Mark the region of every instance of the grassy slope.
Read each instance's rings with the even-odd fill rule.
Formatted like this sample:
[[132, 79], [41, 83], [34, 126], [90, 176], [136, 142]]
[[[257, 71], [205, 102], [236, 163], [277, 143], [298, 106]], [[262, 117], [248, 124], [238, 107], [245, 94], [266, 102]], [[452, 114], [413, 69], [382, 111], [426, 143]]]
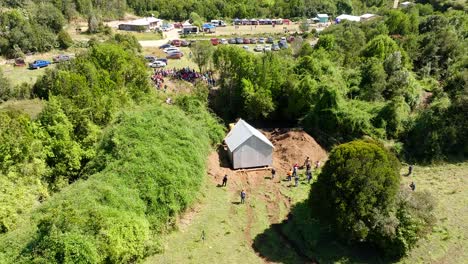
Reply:
[[[237, 192], [215, 187], [212, 181], [208, 180], [205, 187], [205, 196], [201, 201], [194, 214], [190, 218], [191, 223], [182, 226], [180, 231], [171, 234], [165, 238], [165, 252], [147, 259], [145, 263], [217, 263], [220, 259], [225, 263], [262, 263], [263, 261], [252, 248], [249, 239], [253, 239], [258, 251], [269, 261], [285, 263], [300, 263], [304, 261], [290, 248], [291, 244], [286, 242], [270, 227], [267, 203], [262, 196], [269, 195], [268, 181], [256, 189], [247, 206], [236, 205], [232, 203], [238, 200]], [[466, 205], [468, 201], [467, 185], [468, 175], [468, 162], [457, 164], [449, 164], [426, 167], [415, 167], [415, 173], [413, 177], [404, 177], [402, 183], [407, 185], [414, 180], [418, 190], [429, 190], [438, 198], [438, 204], [436, 208], [437, 222], [434, 232], [420, 242], [410, 255], [399, 261], [403, 263], [463, 263], [468, 257], [466, 250], [468, 235], [468, 211]], [[338, 243], [331, 237], [322, 237], [320, 241], [326, 240], [322, 245], [318, 245], [316, 252], [305, 250], [307, 255], [316, 257], [322, 263], [386, 263], [382, 259], [365, 250], [347, 248]], [[280, 191], [293, 198], [291, 203], [298, 205], [294, 211], [298, 212], [305, 209], [301, 205], [306, 198], [309, 188], [304, 184], [298, 189], [286, 187], [287, 183], [281, 182]], [[288, 233], [296, 227], [285, 223], [277, 224], [298, 247], [302, 247], [300, 240], [296, 235]], [[245, 237], [245, 227], [250, 219], [248, 209], [252, 208], [253, 216], [253, 221], [249, 237]], [[287, 213], [284, 206], [280, 206], [280, 219], [284, 219]], [[200, 242], [201, 230], [205, 230], [207, 238], [205, 242]]]
[[438, 202], [436, 209], [436, 216], [438, 221], [434, 230], [427, 238], [420, 242], [418, 247], [413, 250], [409, 256], [402, 261], [404, 263], [462, 263], [468, 259], [468, 254], [467, 250], [468, 242], [468, 162], [456, 164], [449, 164], [427, 167], [416, 167], [414, 177], [408, 177], [403, 180], [407, 185], [413, 180], [416, 185], [416, 190], [429, 190], [437, 198]]
[[[279, 221], [285, 218], [288, 213], [284, 201], [277, 203], [278, 207], [273, 209], [267, 207], [276, 201], [269, 200], [277, 198], [271, 185], [278, 185], [282, 197], [290, 197], [292, 204], [298, 203], [306, 199], [310, 187], [302, 183], [299, 188], [290, 188], [288, 182], [273, 182], [265, 178], [264, 183], [254, 187], [247, 187], [247, 205], [239, 205], [238, 189], [246, 187], [246, 183], [230, 183], [232, 188], [217, 188], [213, 180], [208, 179], [205, 186], [204, 197], [201, 201], [188, 225], [183, 225], [178, 232], [174, 232], [165, 238], [165, 252], [148, 258], [145, 263], [219, 263], [219, 259], [226, 263], [264, 263], [253, 249], [251, 244], [259, 234], [263, 233], [269, 228], [271, 218], [275, 217]], [[299, 261], [296, 255], [283, 252], [285, 256], [295, 261]], [[200, 241], [202, 229], [207, 233], [205, 242]], [[282, 247], [281, 241], [277, 242], [276, 247]], [[269, 172], [265, 172], [265, 176], [269, 176]], [[272, 248], [273, 251], [279, 248]]]
[[11, 109], [22, 111], [29, 115], [30, 117], [34, 119], [42, 110], [44, 106], [44, 102], [39, 99], [31, 99], [29, 100], [12, 100], [2, 103], [0, 103], [0, 111], [4, 110]]

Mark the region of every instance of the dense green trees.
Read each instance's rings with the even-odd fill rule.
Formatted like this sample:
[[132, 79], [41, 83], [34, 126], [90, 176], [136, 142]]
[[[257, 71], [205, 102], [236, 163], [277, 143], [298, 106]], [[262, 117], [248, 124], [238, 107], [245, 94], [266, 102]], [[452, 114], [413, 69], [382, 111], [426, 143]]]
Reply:
[[33, 94], [47, 101], [44, 108], [34, 121], [24, 114], [8, 110], [0, 113], [0, 161], [0, 182], [2, 189], [0, 196], [0, 263], [22, 262], [67, 263], [125, 263], [137, 261], [160, 250], [160, 234], [173, 228], [174, 218], [189, 206], [197, 196], [205, 174], [205, 160], [211, 145], [219, 143], [224, 135], [224, 129], [208, 110], [206, 87], [199, 88], [195, 96], [180, 96], [172, 106], [163, 105], [152, 95], [144, 62], [137, 52], [141, 48], [135, 39], [126, 35], [117, 35], [105, 43], [94, 43], [86, 53], [80, 54], [70, 62], [61, 64], [49, 71], [34, 85]]
[[[240, 116], [246, 119], [278, 121], [282, 123], [300, 124], [323, 143], [332, 145], [365, 136], [404, 143], [406, 158], [424, 160], [439, 159], [453, 155], [466, 155], [466, 143], [462, 132], [467, 130], [463, 115], [466, 104], [466, 53], [466, 17], [458, 11], [452, 11], [441, 14], [434, 14], [431, 7], [416, 5], [403, 10], [381, 11], [384, 17], [361, 23], [344, 22], [326, 29], [320, 34], [318, 42], [313, 48], [305, 44], [292, 56], [286, 52], [256, 56], [236, 48], [219, 47], [214, 55], [215, 68], [219, 70], [221, 87], [214, 104], [216, 110], [224, 119], [233, 119]], [[453, 124], [447, 116], [450, 112], [458, 122]], [[267, 79], [259, 78], [268, 75]]]
[[369, 141], [353, 141], [334, 148], [317, 180], [312, 186], [310, 194], [310, 205], [314, 212], [314, 217], [318, 217], [323, 222], [332, 225], [334, 231], [343, 239], [349, 242], [365, 242], [372, 243], [380, 247], [387, 255], [399, 257], [407, 253], [434, 222], [432, 211], [434, 205], [429, 194], [410, 194], [406, 188], [399, 190], [399, 161], [383, 147]]

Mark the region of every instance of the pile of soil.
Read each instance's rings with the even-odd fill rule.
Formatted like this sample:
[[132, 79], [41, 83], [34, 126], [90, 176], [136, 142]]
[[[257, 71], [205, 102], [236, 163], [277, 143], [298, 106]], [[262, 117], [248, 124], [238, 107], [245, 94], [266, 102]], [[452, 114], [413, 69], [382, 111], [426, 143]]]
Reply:
[[[279, 175], [285, 175], [288, 170], [296, 163], [300, 166], [304, 165], [304, 160], [309, 157], [313, 166], [316, 161], [320, 161], [322, 166], [327, 157], [327, 153], [311, 136], [302, 130], [286, 129], [274, 129], [272, 130], [261, 130], [272, 143], [275, 147], [273, 157], [273, 166]], [[233, 171], [225, 149], [220, 148], [217, 153], [215, 152], [210, 155], [208, 161], [209, 175], [220, 181], [225, 174], [233, 175]], [[249, 174], [254, 174], [256, 173], [249, 172]]]
[[308, 156], [313, 166], [319, 160], [322, 166], [327, 157], [327, 152], [308, 134], [301, 130], [282, 129], [282, 130], [277, 129], [270, 132], [266, 132], [267, 138], [272, 142], [275, 147], [273, 158], [273, 167], [282, 174], [287, 172], [296, 163], [300, 166], [304, 165], [305, 160]]

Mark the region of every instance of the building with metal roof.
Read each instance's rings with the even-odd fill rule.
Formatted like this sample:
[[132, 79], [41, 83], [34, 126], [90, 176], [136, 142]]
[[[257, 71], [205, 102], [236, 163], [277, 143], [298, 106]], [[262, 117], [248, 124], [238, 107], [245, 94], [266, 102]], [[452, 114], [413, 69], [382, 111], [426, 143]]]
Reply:
[[153, 30], [157, 28], [162, 25], [162, 20], [154, 17], [147, 17], [139, 19], [138, 19], [122, 23], [118, 25], [118, 29], [120, 30], [133, 31], [140, 31], [140, 32]]
[[266, 136], [243, 120], [241, 118], [227, 135], [225, 139], [228, 149], [228, 155], [234, 169], [258, 167], [267, 166], [271, 166], [273, 161], [273, 152], [274, 146], [268, 139]]

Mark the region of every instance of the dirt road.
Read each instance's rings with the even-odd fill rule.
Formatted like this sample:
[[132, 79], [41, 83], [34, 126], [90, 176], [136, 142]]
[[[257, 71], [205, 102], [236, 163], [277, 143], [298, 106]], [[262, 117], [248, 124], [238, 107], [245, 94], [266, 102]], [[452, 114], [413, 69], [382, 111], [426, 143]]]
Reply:
[[162, 45], [167, 43], [169, 41], [175, 39], [179, 39], [180, 37], [177, 29], [173, 29], [173, 30], [166, 32], [163, 33], [164, 37], [163, 39], [159, 40], [143, 40], [139, 41], [140, 45], [143, 47], [158, 47]]

